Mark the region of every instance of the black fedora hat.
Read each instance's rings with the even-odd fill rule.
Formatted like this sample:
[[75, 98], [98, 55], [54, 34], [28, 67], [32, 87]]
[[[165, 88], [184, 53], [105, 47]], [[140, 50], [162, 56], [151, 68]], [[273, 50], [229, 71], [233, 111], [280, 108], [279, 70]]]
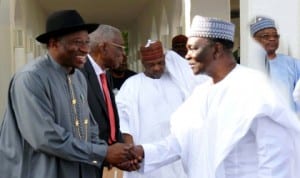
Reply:
[[76, 10], [61, 10], [63, 11], [59, 11], [55, 12], [48, 17], [46, 23], [46, 33], [44, 33], [36, 37], [36, 40], [42, 43], [48, 43], [49, 39], [52, 37], [57, 37], [65, 35], [74, 32], [82, 30], [86, 30], [89, 33], [93, 32], [99, 25], [100, 24], [86, 24], [82, 18]]

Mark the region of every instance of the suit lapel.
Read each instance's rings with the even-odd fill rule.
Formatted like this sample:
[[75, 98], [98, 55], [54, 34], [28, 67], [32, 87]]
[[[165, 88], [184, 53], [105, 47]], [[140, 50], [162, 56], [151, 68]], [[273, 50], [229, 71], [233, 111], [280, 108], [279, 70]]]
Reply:
[[92, 66], [92, 65], [88, 59], [85, 65], [85, 67], [87, 74], [87, 80], [89, 83], [91, 87], [91, 91], [92, 89], [94, 93], [97, 98], [97, 99], [100, 103], [102, 107], [105, 111], [107, 114], [107, 110], [105, 101], [104, 96], [99, 84], [98, 79], [94, 70]]

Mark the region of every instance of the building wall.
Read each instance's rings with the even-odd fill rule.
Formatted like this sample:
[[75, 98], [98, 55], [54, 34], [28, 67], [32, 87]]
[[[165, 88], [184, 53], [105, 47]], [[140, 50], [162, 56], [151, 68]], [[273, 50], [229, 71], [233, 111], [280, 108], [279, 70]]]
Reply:
[[42, 11], [39, 7], [35, 0], [0, 0], [0, 40], [1, 38], [0, 49], [1, 52], [0, 57], [0, 102], [0, 122], [2, 121], [7, 99], [8, 89], [9, 82], [14, 73], [18, 70], [30, 60], [44, 52], [43, 47], [39, 43], [34, 40], [34, 38], [40, 31], [44, 31], [44, 26], [45, 16]]
[[1, 38], [0, 49], [1, 53], [0, 54], [0, 122], [1, 122], [4, 111], [5, 105], [4, 103], [6, 102], [8, 85], [9, 83], [9, 79], [13, 73], [13, 69], [12, 68], [13, 64], [12, 57], [13, 52], [11, 47], [12, 45], [12, 37], [11, 39], [12, 34], [11, 29], [12, 29], [11, 24], [11, 15], [10, 15], [12, 10], [11, 8], [11, 4], [13, 4], [13, 1], [5, 0], [1, 0], [0, 3], [0, 40]]
[[140, 46], [145, 45], [148, 39], [157, 40], [162, 41], [165, 50], [170, 49], [172, 37], [180, 33], [185, 34], [188, 30], [193, 16], [196, 15], [208, 16], [212, 16], [229, 20], [230, 18], [230, 0], [152, 0], [143, 11], [140, 16], [136, 19], [135, 23], [131, 24], [128, 28], [129, 34], [129, 64], [131, 68], [137, 71], [143, 71], [139, 58], [139, 50]]
[[129, 35], [129, 47], [130, 51], [129, 56], [129, 63], [135, 63], [131, 66], [137, 71], [142, 71], [142, 67], [140, 63], [139, 50], [140, 46], [145, 45], [148, 39], [159, 40], [163, 43], [165, 50], [170, 49], [171, 45], [171, 41], [172, 37], [180, 33], [184, 33], [184, 24], [182, 16], [184, 10], [182, 6], [183, 2], [182, 0], [154, 0], [149, 3], [145, 9], [136, 21], [128, 27]]

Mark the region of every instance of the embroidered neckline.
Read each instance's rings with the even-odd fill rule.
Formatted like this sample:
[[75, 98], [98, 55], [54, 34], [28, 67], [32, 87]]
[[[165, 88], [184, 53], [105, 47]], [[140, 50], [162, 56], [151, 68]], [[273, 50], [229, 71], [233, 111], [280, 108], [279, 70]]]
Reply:
[[[83, 124], [81, 122], [78, 116], [78, 113], [76, 108], [77, 104], [77, 99], [76, 99], [74, 90], [72, 82], [71, 77], [70, 75], [67, 76], [68, 80], [68, 83], [71, 95], [71, 100], [72, 110], [74, 115], [74, 119], [73, 120], [75, 128], [75, 132], [77, 131], [80, 140], [81, 139], [85, 139], [83, 140], [87, 141], [88, 119], [86, 118], [84, 119]], [[84, 133], [82, 133], [81, 129], [81, 125], [84, 125]]]

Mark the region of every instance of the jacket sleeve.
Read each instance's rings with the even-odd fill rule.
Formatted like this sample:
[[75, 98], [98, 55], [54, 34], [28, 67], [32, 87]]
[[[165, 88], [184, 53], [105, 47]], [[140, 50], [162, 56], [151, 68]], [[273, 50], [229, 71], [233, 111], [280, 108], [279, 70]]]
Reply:
[[256, 138], [258, 159], [259, 163], [258, 168], [258, 178], [270, 177], [275, 178], [287, 178], [294, 177], [291, 174], [292, 165], [293, 149], [293, 143], [291, 137], [288, 132], [286, 128], [280, 125], [272, 120], [268, 118], [264, 117], [265, 118], [259, 118], [252, 123], [251, 129], [254, 133]]
[[[15, 78], [10, 90], [10, 94], [13, 108], [19, 130], [22, 136], [35, 151], [43, 152], [48, 155], [57, 157], [71, 161], [75, 161], [94, 165], [100, 167], [107, 151], [107, 146], [105, 142], [97, 139], [90, 142], [78, 139], [72, 135], [74, 134], [67, 130], [56, 121], [56, 115], [52, 104], [46, 91], [45, 85], [39, 75], [31, 72], [21, 73]], [[89, 130], [92, 137], [98, 130]]]

